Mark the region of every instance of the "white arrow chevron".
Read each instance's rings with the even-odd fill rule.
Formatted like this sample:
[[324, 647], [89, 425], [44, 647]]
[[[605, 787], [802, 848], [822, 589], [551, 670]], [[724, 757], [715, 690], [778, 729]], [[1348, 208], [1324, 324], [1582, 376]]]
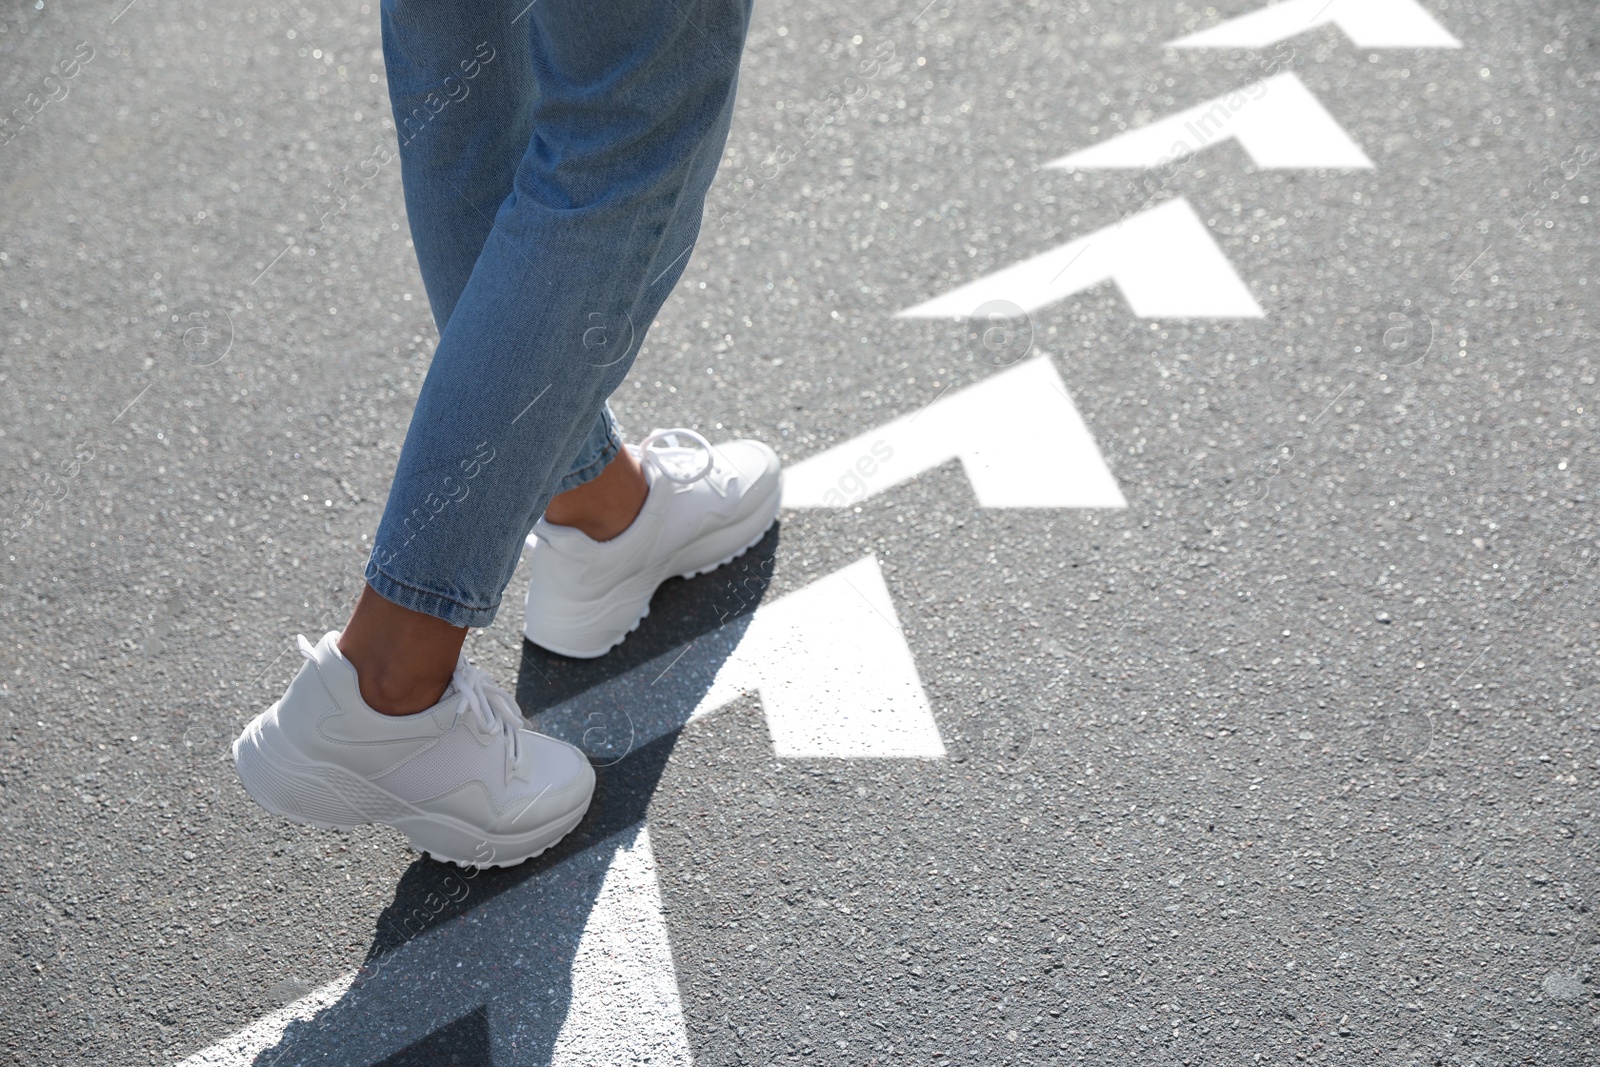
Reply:
[[797, 591], [540, 714], [538, 729], [583, 748], [597, 759], [614, 760], [747, 693], [759, 693], [776, 754], [785, 758], [941, 758], [946, 752], [877, 560], [868, 556]]
[[[257, 1063], [332, 1062], [371, 1065], [406, 1049], [476, 1010], [487, 1010], [489, 1048], [459, 1050], [474, 1063], [485, 1056], [495, 1063], [546, 1063], [554, 1067], [576, 1067], [625, 1061], [638, 1067], [690, 1067], [692, 1062], [647, 825], [640, 823], [473, 907], [459, 920], [437, 925], [390, 952], [184, 1060], [178, 1067], [244, 1067]], [[445, 883], [461, 889], [460, 901], [473, 901], [475, 871], [454, 873]]]
[[1235, 139], [1258, 167], [1265, 169], [1326, 168], [1364, 169], [1374, 165], [1294, 73], [1286, 72], [1218, 97], [1047, 164], [1050, 168], [1075, 169], [1145, 168], [1163, 165], [1225, 140]]
[[956, 459], [960, 459], [981, 507], [1126, 507], [1125, 500], [1049, 358], [1036, 358], [995, 375], [974, 386], [939, 399], [919, 412], [904, 416], [789, 467], [784, 472], [783, 504], [792, 508], [846, 507]]
[[571, 1002], [554, 1044], [551, 1067], [583, 1067], [617, 1061], [621, 1047], [639, 1051], [632, 1062], [653, 1067], [689, 1067], [692, 1061], [648, 826], [640, 823], [630, 841], [625, 833], [609, 865], [578, 942], [571, 969]]
[[[497, 1063], [539, 1062], [564, 1067], [623, 1061], [643, 1067], [690, 1067], [692, 1061], [648, 828], [643, 822], [482, 903], [456, 921], [438, 924], [370, 963], [184, 1060], [180, 1067], [245, 1067], [270, 1050], [268, 1061], [373, 1063], [411, 1047], [478, 1010], [486, 1011], [490, 1059]], [[779, 756], [938, 758], [946, 753], [877, 561], [870, 556], [539, 715], [539, 729], [611, 757], [613, 741], [639, 748], [746, 693], [759, 692]], [[450, 899], [472, 901], [474, 871], [451, 876], [463, 894]]]
[[1462, 45], [1430, 16], [1415, 0], [1285, 0], [1255, 12], [1223, 22], [1215, 27], [1170, 42], [1169, 48], [1261, 48], [1325, 24], [1334, 23], [1359, 48], [1458, 48]]
[[1108, 281], [1114, 281], [1136, 315], [1147, 318], [1258, 318], [1264, 314], [1185, 198], [1176, 198], [898, 313], [896, 317], [967, 319], [986, 303], [1003, 300], [1031, 312]]

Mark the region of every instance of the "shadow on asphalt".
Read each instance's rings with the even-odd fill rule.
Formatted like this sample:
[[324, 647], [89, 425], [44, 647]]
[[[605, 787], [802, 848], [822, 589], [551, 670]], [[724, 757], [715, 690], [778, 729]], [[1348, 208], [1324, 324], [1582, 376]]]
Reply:
[[379, 916], [362, 969], [344, 996], [306, 1021], [291, 1023], [280, 1041], [254, 1058], [258, 1066], [298, 1064], [485, 1067], [493, 1063], [549, 1064], [570, 1005], [572, 961], [613, 855], [633, 843], [684, 724], [739, 641], [769, 587], [781, 531], [776, 524], [752, 550], [717, 570], [690, 580], [671, 579], [655, 593], [647, 619], [620, 647], [595, 661], [564, 658], [525, 641], [516, 697], [537, 728], [583, 747], [597, 767], [597, 789], [588, 815], [575, 831], [545, 854], [512, 868], [463, 869], [420, 857], [401, 875], [391, 903]]

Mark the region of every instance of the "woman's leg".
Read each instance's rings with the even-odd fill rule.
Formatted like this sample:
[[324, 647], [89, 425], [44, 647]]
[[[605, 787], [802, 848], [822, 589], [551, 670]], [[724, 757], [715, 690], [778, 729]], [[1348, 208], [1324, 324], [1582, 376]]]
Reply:
[[489, 235], [496, 214], [511, 192], [515, 173], [530, 144], [536, 87], [526, 20], [511, 25], [512, 10], [499, 3], [455, 3], [436, 0], [382, 0], [380, 18], [388, 87], [396, 128], [407, 218], [416, 256], [437, 329], [443, 333]]
[[[492, 621], [527, 534], [557, 490], [572, 487], [573, 464], [593, 441], [606, 399], [629, 369], [644, 332], [685, 266], [728, 129], [749, 5], [737, 0], [614, 4], [545, 0], [532, 4], [432, 7], [429, 0], [390, 0], [385, 4], [386, 50], [397, 100], [423, 99], [422, 114], [398, 115], [409, 211], [440, 216], [413, 218], [420, 257], [444, 248], [428, 271], [430, 300], [445, 318], [439, 347], [418, 402], [365, 576], [371, 588], [391, 604], [445, 623], [457, 634]], [[514, 175], [460, 292], [458, 258], [447, 250], [479, 239], [467, 220], [481, 212], [508, 132], [469, 120], [474, 99], [497, 91], [508, 95], [480, 106], [530, 130]], [[407, 660], [407, 649], [367, 622], [393, 613], [358, 612], [349, 645], [363, 648], [375, 673]], [[530, 104], [514, 71], [490, 80], [496, 64], [519, 53], [522, 34], [534, 83]]]
[[[437, 5], [389, 0], [380, 11], [392, 109], [397, 124], [404, 192], [414, 248], [437, 328], [442, 334], [489, 236], [497, 210], [512, 193], [516, 171], [531, 142], [537, 86], [530, 51], [530, 23], [491, 3], [451, 10], [444, 26]], [[556, 499], [608, 471], [619, 492], [581, 494], [560, 509], [584, 527], [611, 523], [611, 514], [631, 496], [642, 496], [645, 481], [637, 471], [612, 471], [613, 459], [628, 467], [609, 409], [604, 409], [559, 488]]]

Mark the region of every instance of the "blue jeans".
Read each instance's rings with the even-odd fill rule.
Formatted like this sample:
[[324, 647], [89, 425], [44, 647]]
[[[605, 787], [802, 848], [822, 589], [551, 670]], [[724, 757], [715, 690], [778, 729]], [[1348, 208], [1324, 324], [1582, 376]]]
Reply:
[[364, 577], [376, 592], [393, 602], [460, 627], [491, 623], [529, 532], [553, 496], [598, 475], [621, 447], [606, 402], [627, 372], [649, 325], [686, 266], [728, 132], [751, 0], [381, 0], [382, 36], [409, 224], [440, 341], [417, 402]]

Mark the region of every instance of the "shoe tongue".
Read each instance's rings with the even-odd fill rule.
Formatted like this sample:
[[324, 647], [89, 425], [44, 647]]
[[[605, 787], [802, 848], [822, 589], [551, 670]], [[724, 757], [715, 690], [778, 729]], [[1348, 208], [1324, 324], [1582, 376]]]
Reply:
[[651, 450], [650, 457], [668, 476], [672, 480], [682, 483], [692, 480], [703, 471], [706, 465], [706, 457], [702, 451], [695, 449], [657, 446]]

